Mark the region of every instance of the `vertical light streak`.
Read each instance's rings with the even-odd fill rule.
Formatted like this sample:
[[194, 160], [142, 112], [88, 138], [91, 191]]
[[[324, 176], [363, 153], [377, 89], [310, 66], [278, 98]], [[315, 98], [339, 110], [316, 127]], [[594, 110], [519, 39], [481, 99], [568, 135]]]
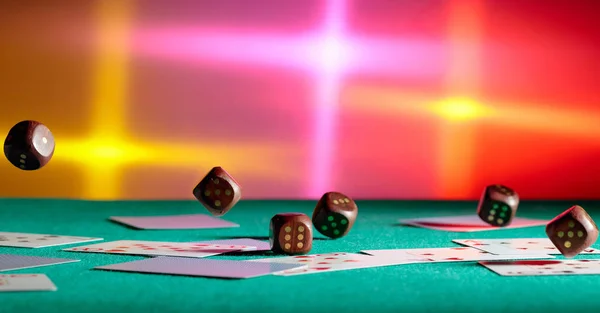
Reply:
[[[479, 82], [481, 78], [479, 65], [480, 59], [481, 30], [484, 8], [482, 0], [475, 0], [469, 1], [455, 0], [450, 2], [448, 27], [450, 44], [449, 55], [449, 69], [446, 79], [446, 90], [455, 100], [445, 102], [449, 110], [456, 110], [460, 107], [465, 107], [476, 98]], [[447, 119], [440, 122], [440, 150], [438, 169], [438, 176], [439, 188], [436, 197], [450, 199], [464, 198], [470, 191], [473, 182], [471, 165], [474, 154], [475, 136], [475, 126], [465, 119]]]
[[[98, 34], [92, 94], [92, 133], [89, 141], [102, 145], [98, 148], [106, 153], [98, 155], [101, 159], [103, 154], [119, 155], [122, 147], [114, 146], [110, 143], [117, 142], [123, 142], [125, 131], [127, 93], [129, 41], [129, 28], [133, 3], [129, 0], [119, 1], [99, 1], [97, 9], [97, 28]], [[90, 199], [117, 198], [121, 190], [120, 177], [121, 173], [120, 162], [101, 162], [97, 159], [95, 164], [89, 164], [87, 171], [88, 177], [85, 197]]]
[[309, 167], [312, 169], [308, 172], [311, 176], [306, 179], [307, 187], [307, 197], [312, 198], [319, 197], [331, 187], [334, 175], [333, 160], [335, 156], [335, 143], [340, 91], [341, 72], [345, 65], [344, 54], [349, 52], [345, 50], [341, 38], [343, 36], [346, 5], [346, 0], [328, 0], [326, 9], [324, 33], [322, 39], [317, 47], [320, 61], [318, 65], [314, 109], [314, 128], [312, 151]]

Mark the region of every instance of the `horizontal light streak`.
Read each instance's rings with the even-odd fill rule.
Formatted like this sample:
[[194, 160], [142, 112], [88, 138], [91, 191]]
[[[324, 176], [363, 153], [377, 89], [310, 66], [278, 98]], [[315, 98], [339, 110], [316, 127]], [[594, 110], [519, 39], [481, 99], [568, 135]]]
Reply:
[[[478, 113], [470, 113], [470, 122], [474, 123], [512, 127], [517, 127], [523, 129], [589, 138], [600, 138], [600, 111], [567, 109], [547, 106], [503, 101], [468, 100], [462, 99], [462, 103], [452, 111], [452, 106], [443, 106], [443, 104], [453, 103], [458, 98], [448, 98], [441, 94], [433, 95], [416, 92], [407, 92], [390, 88], [357, 86], [346, 89], [342, 103], [346, 108], [383, 115], [390, 114], [402, 114], [427, 117], [437, 116], [445, 120], [452, 120], [453, 116], [459, 116], [461, 111], [469, 111]], [[464, 108], [465, 104], [471, 107]]]
[[[216, 62], [220, 66], [227, 64], [249, 64], [263, 67], [268, 66], [298, 70], [317, 71], [326, 62], [326, 67], [331, 65], [330, 61], [334, 57], [342, 58], [335, 61], [343, 61], [342, 72], [347, 73], [359, 72], [364, 74], [375, 73], [379, 75], [391, 75], [399, 77], [436, 77], [443, 74], [445, 62], [444, 44], [435, 40], [359, 37], [327, 36], [327, 34], [302, 34], [294, 37], [273, 35], [248, 32], [241, 34], [228, 33], [219, 29], [174, 27], [170, 28], [165, 27], [156, 29], [148, 28], [135, 30], [133, 53], [139, 56], [174, 60], [188, 64], [192, 62]], [[333, 52], [331, 57], [323, 58], [322, 51], [333, 45], [341, 49], [337, 52]]]
[[[227, 141], [222, 143], [204, 143], [184, 144], [164, 142], [145, 143], [126, 138], [118, 139], [110, 137], [98, 137], [82, 139], [62, 139], [58, 140], [53, 162], [70, 162], [87, 166], [98, 167], [120, 165], [152, 166], [163, 168], [186, 168], [195, 169], [199, 167], [208, 168], [207, 164], [216, 166], [220, 165], [237, 171], [254, 175], [260, 177], [270, 177], [274, 175], [288, 176], [289, 170], [282, 160], [294, 158], [295, 153], [299, 153], [299, 148], [292, 145], [286, 146], [273, 143], [236, 143]], [[252, 164], [247, 166], [242, 166], [238, 164]]]

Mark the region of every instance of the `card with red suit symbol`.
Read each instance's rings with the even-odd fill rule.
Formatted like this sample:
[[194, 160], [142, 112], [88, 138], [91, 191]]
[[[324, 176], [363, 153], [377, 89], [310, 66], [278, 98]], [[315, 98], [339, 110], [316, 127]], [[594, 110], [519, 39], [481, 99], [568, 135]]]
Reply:
[[338, 271], [387, 266], [404, 264], [408, 264], [414, 261], [422, 260], [421, 258], [413, 257], [401, 260], [399, 259], [391, 259], [384, 257], [374, 257], [369, 255], [341, 252], [337, 253], [333, 253], [306, 255], [293, 256], [251, 260], [253, 262], [307, 264], [307, 268], [293, 269], [284, 271], [273, 274], [279, 276], [291, 276]]
[[533, 260], [505, 261], [501, 262], [497, 261], [483, 261], [478, 263], [501, 276], [536, 276], [581, 275], [596, 275], [600, 274], [600, 259], [578, 259], [574, 260]]
[[507, 260], [530, 259], [551, 259], [555, 257], [545, 254], [501, 255], [497, 255], [477, 249], [469, 247], [453, 247], [449, 248], [434, 248], [412, 249], [398, 249], [376, 250], [364, 250], [360, 252], [377, 257], [384, 257], [393, 260], [394, 258], [405, 259], [409, 255], [413, 257], [423, 259], [419, 261], [413, 263], [452, 262], [472, 261], [495, 260]]
[[[504, 255], [517, 254], [561, 254], [549, 238], [514, 238], [510, 239], [459, 239], [453, 240], [453, 242], [466, 246], [489, 252], [493, 254], [500, 254]], [[588, 248], [579, 254], [600, 254], [600, 249]]]
[[477, 215], [466, 215], [462, 216], [455, 216], [437, 217], [421, 218], [403, 219], [399, 220], [400, 224], [430, 229], [454, 232], [470, 232], [496, 230], [519, 228], [546, 225], [549, 221], [544, 220], [520, 218], [516, 217], [513, 219], [510, 225], [503, 227], [498, 227], [492, 226], [484, 222]]
[[31, 248], [40, 248], [81, 243], [102, 240], [102, 238], [88, 237], [82, 237], [48, 234], [23, 233], [15, 232], [0, 232], [0, 246], [10, 247]]
[[229, 252], [242, 251], [250, 251], [257, 248], [243, 245], [212, 244], [197, 242], [193, 243], [179, 242], [134, 241], [132, 240], [121, 240], [119, 241], [107, 242], [98, 244], [65, 249], [63, 251], [100, 253], [135, 255], [164, 256], [189, 257], [199, 258], [217, 255]]
[[270, 251], [271, 249], [269, 241], [266, 241], [249, 238], [236, 238], [232, 239], [226, 239], [216, 240], [202, 241], [198, 243], [229, 245], [241, 245], [248, 246], [248, 249], [244, 249], [243, 251], [257, 251], [255, 252], [264, 251]]

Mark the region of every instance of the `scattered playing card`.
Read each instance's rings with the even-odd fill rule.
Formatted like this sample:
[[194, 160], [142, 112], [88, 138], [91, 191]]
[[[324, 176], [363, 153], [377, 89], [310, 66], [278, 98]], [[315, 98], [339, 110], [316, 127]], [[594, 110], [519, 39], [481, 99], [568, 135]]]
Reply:
[[149, 259], [97, 267], [94, 269], [104, 270], [134, 272], [194, 276], [226, 278], [249, 278], [267, 275], [275, 272], [306, 267], [306, 264], [272, 263], [261, 263], [245, 261], [229, 260], [197, 259], [170, 257], [159, 257]]
[[116, 241], [65, 249], [62, 250], [67, 251], [86, 252], [116, 254], [141, 255], [160, 256], [173, 256], [199, 258], [221, 254], [229, 252], [248, 250], [250, 247], [243, 245], [228, 245], [216, 244], [194, 243], [172, 242], [140, 241], [126, 240]]
[[66, 236], [60, 235], [38, 234], [10, 232], [0, 232], [0, 246], [11, 247], [38, 248], [63, 245], [104, 240], [101, 238]]
[[239, 227], [239, 225], [222, 219], [203, 214], [191, 214], [189, 215], [157, 216], [140, 216], [134, 217], [114, 216], [110, 217], [110, 220], [139, 229], [169, 230], [170, 229], [197, 229], [220, 228], [224, 228]]
[[256, 260], [251, 260], [251, 262], [272, 263], [280, 263], [303, 264], [308, 265], [308, 268], [292, 269], [276, 273], [273, 275], [284, 276], [289, 276], [328, 272], [346, 270], [365, 268], [406, 264], [411, 263], [411, 260], [393, 260], [383, 257], [375, 257], [362, 254], [346, 253], [334, 253], [307, 255], [260, 259]]
[[231, 245], [241, 245], [248, 246], [248, 249], [244, 249], [243, 251], [270, 251], [271, 249], [270, 243], [267, 241], [258, 240], [249, 238], [237, 238], [235, 239], [215, 240], [198, 242], [201, 243], [208, 244]]
[[[560, 254], [560, 252], [548, 238], [516, 238], [512, 239], [459, 239], [453, 240], [453, 242], [466, 246], [489, 252], [495, 254], [509, 255], [512, 254]], [[588, 248], [579, 254], [600, 254], [600, 250], [592, 248]]]
[[19, 255], [7, 254], [0, 254], [0, 271], [4, 271], [22, 269], [44, 266], [68, 263], [81, 261], [75, 259], [53, 258], [40, 257]]
[[422, 259], [422, 261], [416, 261], [412, 263], [446, 262], [476, 261], [489, 260], [506, 260], [529, 259], [536, 259], [555, 258], [551, 256], [543, 254], [505, 255], [497, 255], [477, 249], [469, 247], [457, 247], [453, 248], [398, 249], [376, 250], [363, 250], [362, 253], [366, 253], [373, 256], [384, 257], [391, 259], [399, 258], [400, 259], [406, 259], [407, 255], [411, 255], [412, 257]]
[[494, 272], [502, 276], [540, 276], [563, 275], [595, 275], [600, 274], [600, 259], [587, 260], [581, 259], [575, 260], [537, 260], [515, 261], [493, 262], [478, 262], [482, 265]]
[[399, 221], [401, 224], [437, 230], [456, 232], [469, 232], [493, 230], [519, 228], [535, 226], [546, 225], [548, 221], [544, 220], [529, 219], [523, 218], [514, 218], [510, 225], [503, 227], [495, 227], [488, 224], [483, 221], [476, 215], [466, 215], [462, 216], [437, 217], [427, 218], [403, 219]]
[[11, 274], [7, 275], [0, 275], [0, 292], [30, 291], [56, 291], [57, 289], [53, 282], [44, 274]]

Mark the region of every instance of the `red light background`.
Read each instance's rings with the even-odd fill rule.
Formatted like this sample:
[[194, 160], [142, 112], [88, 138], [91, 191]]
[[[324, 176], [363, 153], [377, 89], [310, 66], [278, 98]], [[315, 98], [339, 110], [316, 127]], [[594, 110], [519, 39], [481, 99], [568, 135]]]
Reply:
[[22, 119], [36, 119], [52, 128], [57, 144], [55, 156], [48, 166], [36, 172], [22, 172], [6, 162], [0, 162], [0, 197], [50, 197], [96, 199], [188, 199], [195, 184], [214, 166], [223, 166], [242, 184], [243, 198], [316, 198], [326, 191], [338, 190], [358, 199], [477, 199], [486, 184], [501, 183], [516, 189], [524, 199], [598, 199], [600, 142], [600, 4], [596, 1], [561, 2], [557, 1], [445, 0], [396, 1], [384, 0], [133, 1], [109, 0], [102, 1], [8, 2], [0, 3], [0, 107], [0, 128], [5, 131]]

